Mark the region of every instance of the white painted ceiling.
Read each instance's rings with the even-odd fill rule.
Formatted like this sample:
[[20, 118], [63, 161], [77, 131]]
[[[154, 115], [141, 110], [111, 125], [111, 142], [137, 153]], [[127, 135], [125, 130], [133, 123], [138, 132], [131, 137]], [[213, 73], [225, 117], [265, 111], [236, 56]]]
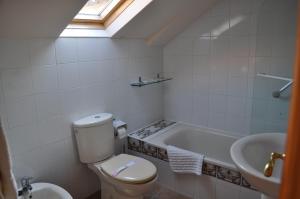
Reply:
[[149, 44], [156, 45], [165, 44], [174, 37], [186, 27], [210, 8], [212, 7], [217, 0], [154, 0], [151, 4], [140, 13], [130, 22], [115, 35], [115, 37], [134, 38], [141, 38], [147, 40]]
[[[59, 35], [81, 8], [87, 0], [0, 0], [0, 37], [8, 37], [31, 38], [36, 37], [40, 38], [47, 37], [58, 37]], [[156, 45], [164, 44], [174, 37], [193, 21], [211, 7], [218, 0], [155, 0], [117, 33], [114, 37], [125, 38], [141, 38], [146, 40], [149, 44]]]
[[88, 0], [0, 0], [0, 37], [15, 37], [26, 38], [39, 37], [41, 38], [46, 37], [58, 37], [59, 35], [66, 26], [73, 18], [86, 2]]

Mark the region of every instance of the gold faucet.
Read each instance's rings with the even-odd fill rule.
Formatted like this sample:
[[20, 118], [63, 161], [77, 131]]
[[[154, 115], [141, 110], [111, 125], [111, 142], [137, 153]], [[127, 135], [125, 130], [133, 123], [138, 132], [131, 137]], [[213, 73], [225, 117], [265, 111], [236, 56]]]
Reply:
[[275, 161], [278, 159], [284, 160], [286, 156], [287, 155], [283, 153], [283, 154], [278, 153], [276, 152], [272, 152], [270, 158], [269, 162], [265, 165], [264, 172], [264, 176], [269, 177], [272, 175], [275, 164]]

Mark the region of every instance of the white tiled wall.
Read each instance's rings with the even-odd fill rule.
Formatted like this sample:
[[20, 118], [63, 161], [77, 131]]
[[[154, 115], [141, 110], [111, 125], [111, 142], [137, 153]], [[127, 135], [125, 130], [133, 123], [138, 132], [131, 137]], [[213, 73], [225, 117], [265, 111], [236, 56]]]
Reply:
[[76, 199], [84, 198], [100, 188], [96, 175], [88, 170], [86, 166], [79, 163], [76, 148], [71, 130], [72, 121], [88, 115], [100, 112], [110, 112], [127, 123], [130, 131], [162, 118], [162, 88], [159, 84], [140, 88], [134, 88], [128, 85], [132, 80], [136, 80], [138, 76], [155, 77], [157, 72], [162, 72], [162, 49], [157, 47], [149, 47], [141, 40], [126, 40], [61, 38], [54, 39], [15, 40], [1, 39], [0, 44], [0, 109], [12, 151], [14, 167], [17, 177], [28, 176], [33, 176], [36, 181], [49, 181], [65, 187]]
[[285, 82], [256, 77], [256, 73], [261, 72], [287, 77], [291, 77], [293, 63], [296, 21], [296, 0], [220, 0], [209, 10], [173, 40], [164, 47], [164, 62], [163, 69], [166, 76], [175, 77], [172, 81], [165, 84], [164, 93], [164, 114], [167, 119], [202, 125], [224, 130], [230, 133], [244, 135], [268, 131], [285, 131], [287, 123], [287, 114], [290, 90], [280, 99], [272, 99], [272, 91], [279, 89]]

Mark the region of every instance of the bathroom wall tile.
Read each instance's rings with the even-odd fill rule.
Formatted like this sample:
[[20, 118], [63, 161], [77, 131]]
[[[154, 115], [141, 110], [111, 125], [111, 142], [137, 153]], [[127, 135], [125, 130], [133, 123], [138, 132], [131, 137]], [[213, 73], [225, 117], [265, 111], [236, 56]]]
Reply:
[[246, 117], [247, 115], [247, 98], [235, 97], [232, 96], [228, 97], [228, 105], [227, 109], [228, 111], [228, 115], [232, 116], [241, 117]]
[[212, 28], [212, 24], [211, 22], [212, 20], [210, 15], [208, 14], [210, 13], [206, 13], [201, 17], [200, 17], [197, 19], [188, 27], [180, 34], [179, 33], [178, 37], [183, 37], [194, 38], [194, 39], [199, 37], [200, 36], [208, 37], [210, 36], [210, 32]]
[[240, 194], [239, 198], [242, 199], [260, 199], [261, 197], [261, 193], [253, 190], [248, 189], [241, 187]]
[[260, 36], [268, 36], [272, 35], [272, 34], [274, 30], [274, 13], [266, 12], [265, 13], [261, 12], [259, 14], [259, 19], [257, 23], [257, 34]]
[[222, 113], [218, 113], [210, 112], [209, 113], [208, 127], [209, 127], [217, 129], [226, 129], [226, 114]]
[[52, 143], [56, 141], [59, 141], [63, 139], [71, 136], [71, 123], [68, 122], [65, 118], [58, 116], [59, 117], [54, 117], [44, 120], [40, 121], [37, 123], [37, 127], [39, 134], [38, 136], [40, 137], [40, 144], [44, 145], [45, 144]]
[[216, 180], [215, 178], [203, 175], [199, 177], [196, 184], [197, 187], [196, 188], [197, 194], [196, 192], [194, 198], [202, 198], [211, 199], [215, 199], [216, 195]]
[[55, 41], [56, 53], [56, 60], [58, 64], [62, 64], [76, 62], [77, 60], [77, 40], [74, 38], [60, 38]]
[[252, 10], [253, 5], [253, 1], [241, 0], [230, 0], [230, 10], [231, 14], [249, 14]]
[[[289, 7], [289, 11], [283, 11], [283, 14], [275, 16], [274, 25], [274, 31], [275, 35], [283, 35], [281, 36], [295, 34], [296, 32], [296, 16], [297, 11], [295, 11], [296, 7], [296, 1], [292, 1], [294, 0], [290, 1], [287, 1], [286, 4], [288, 4], [288, 2], [293, 2], [290, 4], [294, 4], [294, 6], [290, 8]], [[278, 9], [285, 7], [285, 5], [283, 5]]]
[[85, 115], [84, 104], [83, 100], [84, 96], [82, 90], [78, 88], [77, 89], [67, 90], [69, 91], [64, 91], [62, 94], [62, 101], [63, 113], [69, 118], [74, 121]]
[[110, 92], [110, 88], [109, 88], [104, 84], [99, 84], [95, 85], [83, 88], [82, 90], [84, 110], [87, 113], [91, 113], [95, 114], [98, 112], [105, 112], [108, 108], [112, 99], [110, 96], [111, 96]]
[[239, 76], [246, 77], [248, 75], [249, 67], [249, 57], [232, 57], [230, 60], [229, 74], [231, 77], [235, 76]]
[[202, 93], [198, 93], [200, 94], [195, 94], [193, 98], [193, 120], [192, 120], [194, 124], [206, 126], [208, 125], [208, 120], [207, 115], [209, 112], [209, 95], [202, 95]]
[[177, 54], [184, 55], [191, 55], [193, 52], [193, 40], [189, 38], [185, 38], [179, 37], [174, 40], [166, 45], [164, 49], [164, 53], [167, 55], [179, 55]]
[[158, 150], [157, 147], [156, 147], [152, 145], [147, 143], [143, 143], [142, 146], [142, 153], [143, 153], [152, 157], [157, 158], [157, 154]]
[[38, 93], [43, 92], [47, 92], [54, 91], [58, 89], [58, 73], [56, 65], [48, 67], [38, 67], [34, 69], [32, 73], [33, 79], [33, 85], [34, 91]]
[[204, 76], [200, 75], [202, 76], [194, 76], [193, 79], [193, 90], [194, 94], [199, 95], [197, 94], [202, 94], [204, 95], [209, 93], [209, 89], [210, 77], [208, 76]]
[[[284, 35], [275, 35], [273, 36], [272, 45], [272, 56], [277, 57], [275, 56], [282, 57], [293, 57], [294, 55], [295, 44], [294, 39], [295, 38], [294, 34], [290, 35], [291, 34], [286, 35], [286, 34]], [[288, 59], [286, 60], [292, 60], [292, 58]]]
[[59, 79], [59, 88], [62, 89], [70, 89], [75, 88], [80, 86], [80, 74], [79, 67], [77, 63], [71, 63], [67, 64], [62, 64], [58, 65]]
[[211, 40], [210, 42], [210, 37], [200, 37], [195, 40], [194, 39], [193, 54], [196, 55], [209, 55], [210, 53], [210, 46]]
[[167, 161], [168, 161], [167, 151], [164, 149], [158, 148], [158, 156], [157, 157], [162, 160]]
[[79, 61], [94, 61], [106, 59], [123, 58], [128, 56], [128, 46], [126, 41], [115, 39], [117, 40], [112, 40], [104, 38], [103, 39], [91, 38], [82, 38], [78, 39], [78, 55]]
[[112, 79], [113, 75], [113, 68], [115, 63], [111, 60], [104, 60], [106, 61], [92, 62], [83, 62], [79, 63], [79, 68], [81, 85], [86, 86], [91, 85], [97, 83], [107, 83]]
[[8, 121], [9, 128], [15, 127], [21, 125], [30, 124], [36, 121], [36, 111], [34, 97], [32, 96], [24, 96], [26, 97], [21, 97], [17, 99], [10, 100], [10, 101], [6, 103], [6, 109]]
[[[129, 74], [131, 73], [130, 68], [131, 63], [132, 63], [130, 59], [128, 58], [123, 58], [125, 59], [120, 59], [114, 60], [112, 74], [113, 72], [113, 79], [116, 80], [128, 80]], [[158, 67], [162, 65], [162, 63], [161, 62], [159, 66], [158, 64]], [[162, 70], [161, 67], [160, 70]]]
[[234, 184], [239, 185], [240, 185], [241, 181], [241, 174], [237, 171], [232, 170], [225, 168], [221, 167], [217, 167], [217, 178]]
[[19, 39], [20, 40], [15, 40], [1, 39], [0, 42], [0, 68], [10, 68], [21, 67], [25, 67], [30, 65], [29, 54], [29, 48], [28, 41]]
[[254, 99], [253, 102], [252, 116], [257, 119], [264, 120], [266, 119], [267, 115], [268, 102], [269, 101], [265, 100]]
[[217, 4], [212, 8], [210, 10], [210, 16], [217, 16], [215, 15], [227, 16], [229, 15], [230, 3], [230, 1], [229, 0], [225, 0], [223, 1], [222, 1]]
[[248, 79], [244, 77], [240, 77], [236, 76], [238, 77], [230, 77], [228, 81], [228, 85], [227, 92], [228, 90], [228, 95], [238, 97], [246, 97], [248, 93]]
[[206, 175], [213, 176], [211, 177], [216, 177], [217, 166], [209, 163], [204, 162], [202, 168], [202, 173]]
[[227, 92], [228, 79], [228, 75], [227, 73], [223, 73], [213, 72], [211, 75], [210, 80], [210, 84], [209, 82], [210, 87], [210, 91], [211, 93], [220, 94], [226, 94]]
[[216, 199], [229, 199], [227, 198], [234, 199], [238, 199], [239, 197], [240, 187], [235, 185], [231, 183], [220, 180], [216, 180]]
[[228, 100], [228, 96], [224, 95], [215, 94], [211, 94], [209, 97], [209, 110], [210, 112], [223, 114], [227, 113], [227, 106]]
[[49, 93], [40, 93], [42, 94], [35, 95], [35, 99], [37, 108], [37, 112], [38, 120], [42, 120], [50, 118], [62, 114], [61, 94], [62, 93], [56, 92], [51, 92]]
[[250, 130], [250, 126], [249, 119], [244, 117], [231, 116], [226, 118], [226, 127], [225, 127], [228, 132], [232, 132], [232, 134], [239, 135], [247, 135], [251, 132]]
[[255, 35], [256, 33], [256, 15], [248, 14], [243, 14], [235, 13], [237, 14], [231, 13], [230, 22], [230, 35], [237, 36], [244, 36]]
[[272, 36], [271, 38], [268, 34], [268, 36], [257, 36], [256, 41], [256, 50], [255, 55], [258, 56], [271, 56], [272, 52]]
[[[97, 176], [79, 163], [76, 147], [73, 138], [71, 126], [72, 122], [82, 117], [101, 112], [112, 112], [117, 117], [128, 123], [128, 131], [132, 131], [158, 119], [162, 119], [162, 86], [156, 85], [150, 86], [143, 89], [136, 89], [129, 86], [129, 77], [137, 79], [139, 71], [144, 76], [153, 78], [156, 74], [162, 72], [162, 47], [149, 47], [141, 40], [124, 40], [98, 39], [62, 38], [58, 39], [6, 40], [1, 40], [0, 54], [1, 58], [0, 63], [1, 72], [0, 107], [1, 115], [9, 135], [9, 139], [14, 157], [14, 162], [17, 179], [25, 173], [39, 181], [49, 181], [64, 187], [77, 198], [84, 198], [99, 188]], [[181, 67], [186, 62], [176, 66], [176, 71], [184, 71]], [[6, 57], [15, 53], [15, 59]], [[192, 74], [192, 59], [190, 69], [188, 74]], [[168, 157], [161, 152], [161, 158]], [[84, 185], [74, 183], [81, 181]]]
[[161, 56], [162, 52], [162, 50], [160, 47], [154, 46], [149, 46], [146, 44], [145, 44], [144, 40], [128, 40], [127, 43], [129, 44], [127, 44], [129, 48], [129, 56], [132, 57], [138, 58], [139, 57], [157, 57]]
[[143, 143], [141, 141], [134, 138], [128, 137], [128, 149], [133, 150], [131, 151], [141, 152], [142, 150], [142, 145]]
[[17, 127], [10, 128], [7, 134], [10, 145], [11, 147], [13, 157], [14, 156], [20, 155], [25, 152], [30, 151], [35, 148], [39, 146], [41, 146], [40, 140], [40, 136], [38, 134], [38, 130], [36, 126], [37, 125], [28, 124], [27, 125], [15, 126]]
[[195, 76], [199, 76], [206, 77], [210, 75], [210, 71], [211, 63], [210, 56], [193, 56], [193, 75]]
[[197, 177], [196, 175], [184, 174], [175, 174], [175, 184], [176, 190], [180, 190], [180, 193], [184, 195], [189, 197], [194, 198], [194, 196], [198, 194], [198, 188], [196, 183]]
[[[164, 73], [172, 76], [176, 79], [165, 84], [164, 91], [165, 98], [164, 103], [164, 114], [166, 118], [184, 121], [195, 124], [201, 123], [230, 132], [243, 135], [249, 133], [253, 125], [259, 128], [275, 128], [274, 121], [266, 121], [264, 116], [264, 124], [255, 119], [255, 115], [260, 115], [259, 108], [255, 108], [256, 102], [252, 107], [252, 98], [256, 100], [271, 100], [273, 91], [282, 86], [280, 81], [276, 83], [265, 78], [257, 77], [256, 73], [264, 73], [290, 77], [292, 73], [291, 68], [291, 62], [294, 49], [295, 37], [294, 23], [296, 18], [293, 3], [280, 1], [273, 3], [260, 1], [234, 0], [224, 0], [217, 3], [188, 27], [178, 36], [167, 44], [164, 48]], [[207, 92], [211, 95], [222, 95], [233, 100], [226, 101], [216, 101], [213, 97], [209, 98], [209, 108], [193, 105], [193, 117], [178, 115], [187, 111], [176, 107], [185, 105], [182, 101], [190, 102], [190, 98], [197, 98], [205, 96]], [[180, 71], [178, 66], [189, 66], [190, 62], [191, 48], [193, 48], [193, 68], [192, 75], [189, 68]], [[193, 89], [188, 89], [190, 79], [193, 79]], [[283, 96], [286, 100], [291, 96], [288, 90]], [[220, 109], [224, 102], [228, 107]], [[278, 128], [283, 129], [283, 125], [278, 125]], [[189, 105], [185, 109], [191, 110]]]
[[56, 63], [55, 50], [55, 44], [53, 40], [51, 39], [35, 39], [29, 41], [30, 55], [30, 57], [31, 65], [36, 66], [50, 65], [54, 65]]
[[255, 191], [256, 191], [256, 188], [253, 186], [248, 182], [247, 181], [243, 176], [241, 179], [241, 186], [247, 188], [251, 189]]
[[142, 57], [144, 58], [138, 57], [140, 58], [134, 58], [131, 60], [131, 64], [129, 68], [130, 72], [129, 74], [129, 78], [133, 81], [134, 80], [136, 81], [139, 76], [141, 76], [145, 78], [152, 79], [157, 76], [157, 73], [161, 73], [162, 71], [162, 70], [157, 68], [157, 66], [160, 66], [160, 63], [159, 63], [154, 59], [150, 57]]
[[269, 57], [256, 57], [254, 60], [254, 72], [253, 76], [256, 76], [257, 73], [264, 73], [269, 74], [270, 72], [272, 59]]
[[[209, 28], [212, 38], [210, 39], [214, 40], [219, 39], [225, 36], [229, 36], [230, 31], [230, 19], [229, 17], [224, 15], [219, 15], [221, 16], [214, 16], [209, 19], [210, 26], [210, 30]], [[223, 43], [225, 40], [222, 39]]]
[[274, 100], [270, 100], [268, 101], [267, 110], [267, 120], [272, 121], [286, 121], [288, 118], [289, 103], [287, 102], [281, 102], [275, 99]]
[[270, 99], [272, 95], [271, 95], [273, 91], [271, 89], [271, 81], [268, 79], [261, 77], [256, 77], [254, 78], [253, 89], [253, 98], [258, 99]]
[[230, 56], [230, 51], [227, 49], [230, 49], [230, 38], [228, 37], [213, 37], [212, 40], [212, 51], [211, 53], [213, 57], [219, 57], [226, 58]]
[[287, 77], [288, 78], [292, 77], [293, 67], [294, 61], [292, 57], [293, 56], [289, 56], [288, 60], [287, 58], [276, 57], [272, 58], [270, 68], [270, 74], [277, 76]]
[[6, 101], [8, 101], [13, 98], [16, 98], [28, 95], [32, 95], [33, 91], [32, 70], [29, 68], [26, 68], [22, 69], [10, 69], [2, 71], [1, 76], [2, 74], [2, 80], [4, 95]]
[[234, 36], [236, 37], [232, 37], [230, 41], [231, 54], [234, 56], [243, 56], [248, 57], [249, 55], [250, 50], [249, 45], [249, 37], [243, 36]]

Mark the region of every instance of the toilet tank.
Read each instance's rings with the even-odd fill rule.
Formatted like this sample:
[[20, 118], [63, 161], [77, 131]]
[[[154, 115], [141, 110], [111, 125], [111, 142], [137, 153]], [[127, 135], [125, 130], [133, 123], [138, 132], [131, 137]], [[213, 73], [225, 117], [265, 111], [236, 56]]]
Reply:
[[93, 163], [101, 161], [113, 155], [114, 153], [114, 132], [112, 123], [113, 119], [112, 114], [106, 113], [101, 113], [95, 115], [89, 116], [73, 122], [73, 127], [77, 143], [77, 145], [80, 161], [84, 163]]

